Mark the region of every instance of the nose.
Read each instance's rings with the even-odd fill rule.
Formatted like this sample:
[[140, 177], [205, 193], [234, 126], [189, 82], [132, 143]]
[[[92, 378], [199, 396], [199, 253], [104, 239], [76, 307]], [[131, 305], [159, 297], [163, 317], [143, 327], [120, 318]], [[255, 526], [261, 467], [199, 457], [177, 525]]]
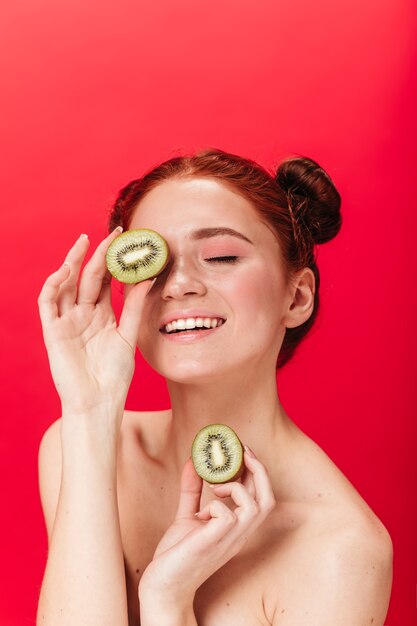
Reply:
[[161, 292], [162, 299], [167, 300], [175, 299], [181, 300], [190, 295], [197, 295], [202, 296], [206, 294], [206, 288], [201, 276], [192, 262], [187, 262], [183, 260], [168, 265], [163, 272], [163, 286]]

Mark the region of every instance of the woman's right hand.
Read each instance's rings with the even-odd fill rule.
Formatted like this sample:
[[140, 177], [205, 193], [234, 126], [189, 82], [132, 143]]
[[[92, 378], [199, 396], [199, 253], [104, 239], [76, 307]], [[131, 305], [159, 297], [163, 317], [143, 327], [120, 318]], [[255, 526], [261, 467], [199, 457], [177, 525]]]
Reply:
[[80, 268], [89, 247], [89, 241], [86, 235], [81, 235], [68, 253], [64, 264], [45, 281], [38, 300], [44, 339], [48, 354], [53, 379], [62, 403], [63, 413], [86, 413], [98, 407], [109, 406], [122, 412], [134, 370], [134, 358], [142, 310], [147, 292], [152, 285], [152, 280], [144, 281], [134, 286], [127, 296], [118, 326], [116, 321], [111, 301], [111, 276], [107, 269], [105, 258], [107, 248], [121, 230], [117, 229], [101, 242], [80, 275]]

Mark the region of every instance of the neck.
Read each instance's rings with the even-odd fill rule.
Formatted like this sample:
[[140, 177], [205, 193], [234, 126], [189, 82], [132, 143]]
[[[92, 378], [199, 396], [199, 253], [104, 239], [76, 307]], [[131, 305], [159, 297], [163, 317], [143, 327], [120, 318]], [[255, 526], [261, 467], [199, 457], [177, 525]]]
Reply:
[[185, 384], [167, 380], [171, 402], [172, 420], [170, 426], [170, 447], [174, 456], [174, 463], [179, 470], [190, 455], [193, 439], [199, 430], [210, 423], [224, 423], [235, 431], [242, 443], [250, 446], [262, 461], [271, 463], [276, 458], [277, 447], [282, 448], [288, 439], [291, 427], [294, 425], [283, 409], [278, 396], [275, 370], [267, 377], [263, 371], [255, 379], [253, 369], [246, 373], [242, 371], [238, 376], [235, 375], [203, 383]]

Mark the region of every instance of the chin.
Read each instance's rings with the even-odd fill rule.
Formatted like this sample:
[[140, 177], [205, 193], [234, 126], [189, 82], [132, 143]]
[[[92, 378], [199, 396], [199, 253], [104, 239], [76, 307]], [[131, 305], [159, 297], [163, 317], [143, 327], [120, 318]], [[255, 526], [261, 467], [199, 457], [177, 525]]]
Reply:
[[157, 371], [168, 381], [184, 384], [200, 384], [217, 383], [224, 378], [225, 371], [222, 369], [220, 372], [218, 368], [210, 368], [204, 367], [200, 364], [192, 367], [188, 364], [178, 364], [178, 363], [170, 367], [161, 368]]
[[[197, 362], [195, 359], [191, 360], [185, 358], [176, 360], [172, 359], [168, 360], [151, 358], [151, 356], [141, 351], [142, 356], [152, 369], [162, 376], [168, 381], [185, 384], [205, 384], [218, 382], [222, 380], [227, 372], [230, 372], [230, 368], [226, 368], [223, 363], [219, 370], [219, 363], [209, 363], [200, 358]], [[231, 369], [236, 370], [236, 366]]]

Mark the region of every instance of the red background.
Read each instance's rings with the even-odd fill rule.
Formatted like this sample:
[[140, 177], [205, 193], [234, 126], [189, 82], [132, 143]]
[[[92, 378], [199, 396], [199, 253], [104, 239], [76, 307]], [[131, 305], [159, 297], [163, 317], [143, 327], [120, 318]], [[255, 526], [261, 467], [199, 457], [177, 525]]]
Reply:
[[[344, 224], [338, 237], [319, 249], [322, 307], [315, 330], [278, 377], [279, 396], [289, 414], [333, 459], [388, 528], [394, 543], [394, 584], [387, 626], [408, 626], [416, 623], [416, 412], [412, 390], [415, 386], [416, 318], [415, 254], [416, 200], [416, 31], [412, 0], [261, 0], [255, 3], [238, 0], [161, 0], [150, 3], [136, 0], [72, 0], [63, 4], [50, 0], [3, 0], [1, 12], [1, 186], [2, 214], [1, 389], [2, 573], [1, 626], [34, 624], [47, 547], [37, 487], [37, 452], [42, 433], [60, 414], [60, 405], [50, 377], [37, 311], [37, 298], [45, 277], [60, 265], [68, 249], [81, 232], [87, 232], [94, 245], [105, 235], [107, 210], [120, 187], [179, 150], [213, 146], [253, 158], [268, 167], [293, 152], [316, 159], [331, 175], [342, 195]], [[139, 360], [127, 408], [148, 409], [168, 408], [169, 402], [164, 381]]]

